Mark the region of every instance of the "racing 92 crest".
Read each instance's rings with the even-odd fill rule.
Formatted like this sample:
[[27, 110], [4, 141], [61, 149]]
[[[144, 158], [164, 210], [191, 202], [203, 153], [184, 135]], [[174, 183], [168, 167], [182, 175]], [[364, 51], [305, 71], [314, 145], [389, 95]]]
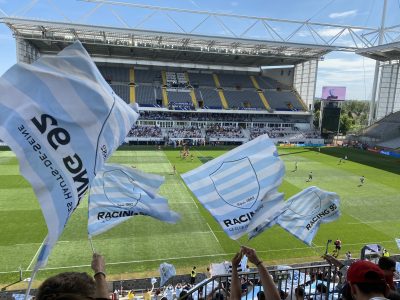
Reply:
[[[122, 170], [118, 169], [103, 172], [103, 184], [104, 194], [110, 203], [112, 203], [118, 207], [128, 208], [132, 208], [136, 206], [141, 198], [141, 194], [142, 190], [135, 185], [135, 180], [128, 174]], [[129, 188], [125, 187], [129, 186]]]
[[215, 190], [222, 200], [233, 207], [244, 209], [250, 209], [258, 199], [260, 188], [259, 181], [252, 163], [248, 157], [244, 157], [239, 160], [225, 161], [212, 173], [209, 176], [213, 183]]

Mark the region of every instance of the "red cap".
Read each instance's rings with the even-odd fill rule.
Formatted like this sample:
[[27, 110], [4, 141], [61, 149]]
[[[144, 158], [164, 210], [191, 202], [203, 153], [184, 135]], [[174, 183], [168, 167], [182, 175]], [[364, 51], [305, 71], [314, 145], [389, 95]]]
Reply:
[[379, 266], [369, 261], [360, 261], [362, 260], [352, 263], [348, 270], [347, 275], [347, 281], [353, 283], [374, 283], [385, 282], [385, 277], [383, 271], [379, 267]]

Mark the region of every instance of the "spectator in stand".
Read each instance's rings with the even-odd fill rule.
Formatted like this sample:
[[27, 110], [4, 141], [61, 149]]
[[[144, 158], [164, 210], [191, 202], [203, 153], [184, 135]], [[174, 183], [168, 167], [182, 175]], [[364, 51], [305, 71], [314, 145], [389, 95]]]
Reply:
[[95, 253], [93, 256], [91, 266], [94, 273], [93, 278], [86, 273], [70, 272], [61, 273], [47, 279], [42, 283], [37, 292], [36, 297], [37, 300], [86, 299], [107, 299], [109, 298], [105, 272], [105, 263], [104, 258], [100, 255]]
[[233, 257], [232, 262], [232, 278], [230, 296], [230, 300], [237, 300], [241, 299], [241, 289], [240, 282], [237, 269], [239, 265], [243, 255], [247, 256], [249, 261], [257, 267], [262, 284], [266, 300], [280, 300], [280, 296], [278, 290], [275, 285], [268, 271], [264, 266], [261, 261], [258, 257], [255, 250], [244, 246], [242, 246], [240, 251]]
[[160, 128], [156, 126], [135, 126], [129, 131], [128, 136], [129, 137], [141, 137], [150, 138], [152, 137], [157, 138], [161, 138], [162, 136], [161, 128]]
[[347, 273], [347, 281], [350, 287], [352, 298], [356, 300], [367, 300], [371, 299], [376, 300], [381, 300], [388, 299], [384, 296], [388, 293], [388, 288], [385, 280], [385, 276], [382, 270], [378, 266], [373, 263], [369, 261], [357, 261], [350, 266]]
[[327, 295], [328, 290], [326, 286], [322, 283], [318, 283], [316, 287], [317, 294], [314, 300], [325, 300]]
[[295, 296], [296, 300], [304, 300], [305, 292], [303, 287], [298, 286], [295, 290]]
[[383, 256], [379, 258], [378, 264], [379, 268], [383, 271], [385, 278], [386, 281], [390, 288], [390, 289], [395, 291], [396, 289], [394, 282], [394, 277], [396, 270], [396, 262], [392, 258]]

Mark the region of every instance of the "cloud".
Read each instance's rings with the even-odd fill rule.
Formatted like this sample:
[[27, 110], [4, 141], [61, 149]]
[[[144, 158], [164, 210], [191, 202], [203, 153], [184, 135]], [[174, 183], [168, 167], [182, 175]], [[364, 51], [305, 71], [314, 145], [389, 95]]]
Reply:
[[364, 58], [351, 53], [352, 55], [346, 53], [346, 55], [340, 54], [341, 58], [329, 58], [319, 62], [318, 71], [318, 78], [317, 83], [316, 96], [319, 97], [322, 86], [347, 86], [347, 99], [364, 99], [370, 97], [371, 90], [374, 73], [375, 61], [370, 59]]
[[357, 15], [358, 10], [348, 10], [350, 11], [338, 12], [329, 14], [329, 18], [335, 19], [344, 18]]

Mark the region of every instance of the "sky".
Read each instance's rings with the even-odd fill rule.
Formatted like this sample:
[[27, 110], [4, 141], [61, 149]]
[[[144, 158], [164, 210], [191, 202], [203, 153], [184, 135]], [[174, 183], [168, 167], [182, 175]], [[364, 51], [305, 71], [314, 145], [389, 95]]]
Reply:
[[[183, 9], [207, 11], [252, 16], [315, 22], [376, 28], [380, 26], [384, 0], [232, 0], [119, 0], [125, 2]], [[75, 0], [0, 0], [0, 16], [15, 16], [48, 20], [118, 27], [135, 27], [152, 30], [175, 31], [186, 30], [190, 31], [203, 20], [204, 15], [171, 12], [167, 14], [157, 13], [151, 16], [154, 11], [148, 9], [130, 8], [122, 6], [99, 5], [95, 3]], [[351, 52], [336, 51], [328, 54], [320, 61], [317, 78], [316, 97], [320, 97], [322, 86], [347, 86], [347, 99], [369, 100], [371, 96], [375, 64], [373, 60], [359, 56]], [[214, 35], [231, 36], [230, 30], [235, 33], [243, 33], [254, 21], [243, 20], [227, 17], [222, 20], [228, 26], [224, 27], [217, 19], [208, 19], [197, 28], [194, 33]], [[9, 28], [4, 24], [0, 22], [0, 76], [16, 62], [15, 41]], [[400, 0], [388, 0], [385, 26], [400, 25]], [[250, 37], [270, 39], [261, 23], [257, 23], [245, 34]], [[278, 22], [270, 22], [271, 27], [280, 35], [286, 36], [295, 29]], [[329, 40], [337, 33], [337, 29], [322, 26], [316, 29], [324, 39]], [[302, 28], [293, 39], [294, 42], [302, 42], [312, 39], [310, 32]], [[343, 43], [349, 42], [350, 35], [343, 34]], [[177, 25], [171, 19], [177, 20]]]

